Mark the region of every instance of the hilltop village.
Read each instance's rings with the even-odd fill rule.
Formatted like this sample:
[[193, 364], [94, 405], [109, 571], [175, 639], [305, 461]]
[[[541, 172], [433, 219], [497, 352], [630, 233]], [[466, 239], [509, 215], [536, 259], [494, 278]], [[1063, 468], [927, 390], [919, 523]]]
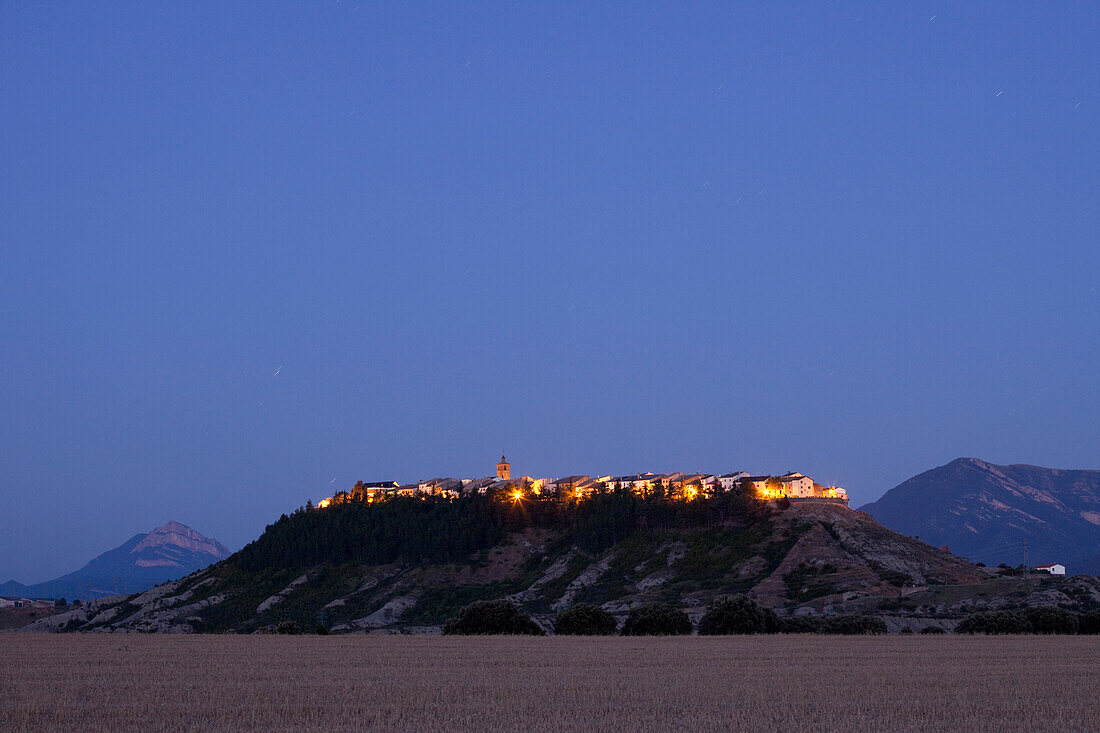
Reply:
[[670, 499], [690, 500], [735, 490], [753, 493], [761, 499], [786, 498], [793, 501], [815, 501], [848, 505], [847, 491], [837, 486], [822, 486], [801, 473], [791, 472], [781, 476], [753, 475], [743, 471], [720, 474], [679, 472], [663, 474], [649, 472], [622, 476], [573, 475], [560, 478], [535, 478], [524, 475], [513, 479], [510, 465], [502, 455], [494, 476], [482, 478], [437, 478], [412, 484], [400, 484], [396, 481], [358, 482], [348, 490], [318, 502], [320, 508], [350, 500], [372, 502], [396, 496], [421, 497], [435, 496], [450, 498], [473, 494], [490, 494], [507, 496], [514, 500], [521, 500], [526, 497], [556, 497], [582, 500], [598, 492], [625, 490], [644, 497], [659, 493]]

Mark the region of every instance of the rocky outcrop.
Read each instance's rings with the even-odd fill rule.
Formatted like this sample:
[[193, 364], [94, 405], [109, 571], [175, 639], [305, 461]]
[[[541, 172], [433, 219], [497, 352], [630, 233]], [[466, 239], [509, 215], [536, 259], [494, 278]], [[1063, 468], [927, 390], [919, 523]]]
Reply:
[[307, 574], [302, 574], [279, 592], [271, 596], [258, 605], [256, 609], [256, 614], [261, 614], [280, 603], [289, 595], [293, 592], [295, 588], [307, 582], [309, 578]]
[[507, 598], [515, 603], [525, 603], [542, 596], [542, 589], [548, 583], [561, 577], [565, 574], [573, 560], [577, 555], [576, 550], [571, 549], [552, 563], [542, 576], [524, 591], [507, 596]]
[[356, 619], [346, 624], [334, 626], [332, 630], [336, 632], [351, 630], [365, 630], [383, 628], [394, 624], [400, 621], [404, 613], [416, 605], [417, 599], [416, 595], [404, 595], [390, 600], [378, 610], [368, 616]]
[[558, 611], [569, 606], [580, 590], [597, 582], [608, 570], [612, 561], [617, 557], [618, 553], [612, 551], [599, 560], [591, 564], [570, 583], [561, 597], [551, 605], [554, 611]]
[[91, 619], [101, 614], [104, 610], [109, 609], [125, 601], [129, 597], [123, 596], [114, 596], [101, 598], [85, 603], [70, 610], [41, 619], [23, 627], [20, 631], [43, 632], [53, 632], [80, 629], [88, 625]]

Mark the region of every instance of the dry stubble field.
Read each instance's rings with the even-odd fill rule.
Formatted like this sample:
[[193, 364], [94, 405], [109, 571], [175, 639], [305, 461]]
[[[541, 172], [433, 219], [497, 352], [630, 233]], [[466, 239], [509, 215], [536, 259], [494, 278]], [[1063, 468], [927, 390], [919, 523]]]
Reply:
[[383, 729], [430, 731], [473, 730], [566, 730], [633, 731], [655, 729], [708, 730], [1092, 730], [1100, 728], [1100, 639], [1093, 637], [875, 637], [489, 638], [353, 636], [213, 636], [43, 635], [0, 633], [0, 730], [328, 730]]

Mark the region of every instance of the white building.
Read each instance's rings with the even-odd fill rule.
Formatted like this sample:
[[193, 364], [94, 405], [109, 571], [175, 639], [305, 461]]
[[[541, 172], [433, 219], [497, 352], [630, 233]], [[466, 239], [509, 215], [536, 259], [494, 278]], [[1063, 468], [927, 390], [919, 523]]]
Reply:
[[576, 483], [573, 490], [575, 496], [579, 498], [589, 497], [601, 488], [600, 487], [605, 483], [598, 478], [594, 479], [589, 478], [585, 478], [585, 480]]
[[748, 473], [743, 471], [741, 472], [730, 473], [717, 477], [723, 491], [729, 491], [735, 488], [742, 479], [750, 477]]
[[814, 483], [812, 479], [797, 472], [793, 472], [780, 477], [784, 490], [784, 494], [789, 497], [805, 498], [814, 496]]
[[1046, 572], [1052, 575], [1059, 575], [1064, 576], [1066, 573], [1066, 569], [1064, 565], [1054, 563], [1052, 564], [1040, 565], [1035, 568], [1035, 571]]
[[768, 480], [770, 477], [766, 475], [753, 476], [751, 475], [743, 477], [743, 482], [749, 486], [755, 492], [759, 493], [764, 491], [767, 485]]
[[653, 484], [656, 475], [650, 472], [646, 472], [641, 474], [624, 476], [612, 477], [608, 482], [608, 488], [611, 490], [622, 489], [640, 495], [644, 495], [649, 491]]

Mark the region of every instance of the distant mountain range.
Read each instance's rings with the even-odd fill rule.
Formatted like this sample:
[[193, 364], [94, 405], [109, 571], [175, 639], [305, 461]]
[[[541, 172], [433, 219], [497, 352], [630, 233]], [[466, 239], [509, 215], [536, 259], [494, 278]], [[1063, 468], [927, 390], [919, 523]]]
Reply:
[[26, 586], [13, 580], [0, 585], [0, 595], [42, 598], [90, 599], [119, 594], [139, 592], [166, 581], [180, 578], [229, 556], [229, 550], [214, 539], [208, 538], [180, 523], [171, 521], [145, 534], [137, 534], [118, 547], [100, 555], [77, 571], [43, 583]]
[[887, 492], [879, 500], [860, 507], [885, 526], [934, 545], [947, 545], [953, 553], [991, 565], [1003, 562], [1013, 566], [1024, 562], [1025, 550], [1030, 565], [1059, 562], [1071, 573], [1100, 574], [1100, 471], [1051, 469], [1028, 465], [996, 465], [974, 458], [962, 458], [915, 476]]

